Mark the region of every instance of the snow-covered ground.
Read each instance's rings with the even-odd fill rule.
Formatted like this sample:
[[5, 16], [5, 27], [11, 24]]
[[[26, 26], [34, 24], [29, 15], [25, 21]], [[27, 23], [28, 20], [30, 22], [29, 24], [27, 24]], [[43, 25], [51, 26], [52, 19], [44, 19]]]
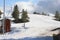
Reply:
[[[8, 33], [5, 33], [4, 35], [3, 34], [0, 34], [0, 39], [23, 39], [23, 38], [36, 38], [36, 37], [46, 37], [46, 36], [52, 36], [52, 34], [57, 34], [58, 33], [58, 31], [53, 31], [53, 32], [51, 30], [60, 27], [60, 22], [58, 21], [53, 20], [55, 18], [51, 16], [37, 15], [36, 14], [28, 14], [30, 18], [29, 20], [30, 20], [30, 22], [25, 23], [25, 28], [23, 27], [24, 23], [18, 23], [16, 24], [16, 23], [11, 22], [11, 32]], [[42, 39], [44, 40], [43, 38], [41, 39], [42, 40]], [[27, 40], [27, 39], [24, 39]], [[29, 39], [28, 39], [29, 40]], [[49, 39], [48, 39], [49, 40]], [[50, 39], [51, 40], [51, 39]]]

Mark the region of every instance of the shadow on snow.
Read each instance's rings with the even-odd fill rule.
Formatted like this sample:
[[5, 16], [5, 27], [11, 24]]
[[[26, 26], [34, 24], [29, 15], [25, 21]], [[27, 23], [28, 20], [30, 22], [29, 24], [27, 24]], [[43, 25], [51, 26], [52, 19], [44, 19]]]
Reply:
[[37, 38], [28, 37], [20, 39], [11, 39], [13, 38], [9, 39], [1, 39], [4, 40], [53, 40], [53, 37], [49, 36], [45, 36], [47, 37], [35, 37]]

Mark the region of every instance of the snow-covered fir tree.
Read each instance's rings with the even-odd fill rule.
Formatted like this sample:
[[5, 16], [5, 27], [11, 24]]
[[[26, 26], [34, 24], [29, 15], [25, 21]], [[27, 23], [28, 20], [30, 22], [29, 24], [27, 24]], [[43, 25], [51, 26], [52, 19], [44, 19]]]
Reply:
[[22, 13], [22, 14], [21, 18], [23, 22], [28, 22], [29, 20], [28, 14], [26, 10], [25, 12], [23, 8]]
[[16, 6], [15, 4], [14, 9], [12, 13], [12, 17], [16, 20], [20, 19], [19, 18], [19, 12], [17, 4]]

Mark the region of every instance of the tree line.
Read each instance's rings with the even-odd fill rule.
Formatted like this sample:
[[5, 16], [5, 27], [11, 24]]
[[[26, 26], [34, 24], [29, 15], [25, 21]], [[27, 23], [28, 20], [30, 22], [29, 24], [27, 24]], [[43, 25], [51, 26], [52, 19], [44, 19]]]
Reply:
[[[17, 23], [24, 22], [29, 22], [29, 19], [27, 10], [22, 9], [22, 13], [19, 12], [18, 7], [19, 6], [15, 5], [12, 13], [12, 17], [14, 18], [13, 22]], [[3, 14], [3, 13], [0, 9], [0, 17], [1, 19], [1, 14]], [[18, 17], [22, 16], [21, 17], [21, 18]], [[21, 15], [20, 16], [20, 14], [21, 14]]]
[[15, 4], [14, 9], [12, 13], [12, 17], [15, 19], [14, 22], [28, 22], [29, 20], [27, 9], [26, 12], [23, 8], [22, 10], [22, 14], [20, 19], [19, 16], [20, 12], [19, 12], [17, 4], [16, 6]]
[[[54, 18], [55, 16], [55, 20], [60, 21], [60, 15], [59, 11], [56, 11], [55, 14]], [[37, 14], [40, 15], [38, 14], [48, 16], [50, 15], [43, 12], [41, 14], [37, 12], [33, 12], [33, 14]]]
[[[27, 10], [22, 9], [22, 14], [20, 19], [19, 17], [20, 15], [18, 14], [21, 14], [18, 9], [18, 7], [19, 6], [15, 5], [12, 13], [12, 17], [16, 20], [13, 20], [13, 22], [29, 22], [29, 19]], [[54, 18], [55, 16], [55, 20], [56, 20], [60, 21], [60, 15], [59, 11], [56, 11], [55, 14]], [[41, 15], [45, 15], [49, 16], [50, 15], [43, 12], [42, 13]], [[2, 13], [0, 9], [0, 17], [1, 19], [1, 14], [3, 14], [3, 11]], [[41, 13], [35, 12], [32, 13], [35, 14], [39, 14]]]
[[35, 14], [42, 15], [49, 16], [49, 14], [47, 14], [44, 12], [41, 13], [35, 12], [32, 13]]

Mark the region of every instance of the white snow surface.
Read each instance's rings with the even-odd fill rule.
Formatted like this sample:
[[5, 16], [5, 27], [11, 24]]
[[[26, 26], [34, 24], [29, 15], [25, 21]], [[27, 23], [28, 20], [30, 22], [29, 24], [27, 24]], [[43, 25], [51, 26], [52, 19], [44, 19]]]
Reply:
[[11, 32], [6, 33], [3, 35], [4, 34], [0, 34], [0, 39], [12, 39], [10, 38], [15, 39], [16, 39], [28, 37], [36, 37], [40, 36], [38, 37], [43, 36], [49, 36], [53, 34], [54, 33], [58, 33], [58, 31], [51, 32], [50, 30], [60, 27], [60, 22], [58, 21], [52, 20], [55, 18], [51, 16], [38, 15], [36, 14], [28, 14], [30, 18], [30, 20], [29, 18], [30, 22], [25, 23], [25, 28], [23, 27], [24, 23], [16, 23], [18, 24], [11, 22]]

